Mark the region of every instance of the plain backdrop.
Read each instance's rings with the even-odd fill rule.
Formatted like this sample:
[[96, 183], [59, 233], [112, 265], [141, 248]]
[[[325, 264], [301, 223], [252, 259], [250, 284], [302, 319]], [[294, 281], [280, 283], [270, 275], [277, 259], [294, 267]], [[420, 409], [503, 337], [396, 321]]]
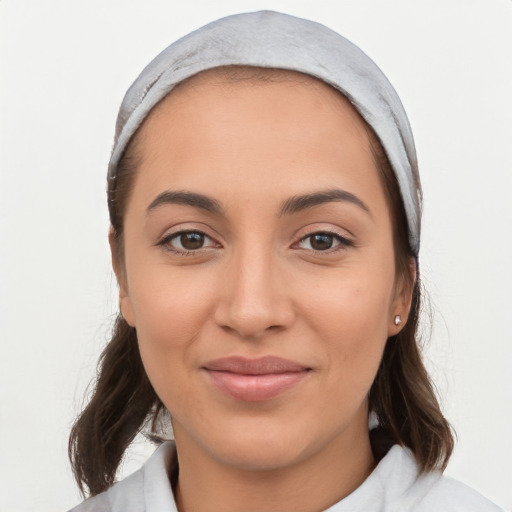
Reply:
[[[432, 300], [433, 332], [424, 354], [438, 387], [445, 412], [458, 432], [458, 444], [447, 473], [475, 487], [507, 510], [512, 510], [512, 371], [512, 229], [512, 2], [508, 0], [219, 0], [211, 1], [137, 0], [0, 0], [1, 88], [0, 103], [0, 512], [52, 512], [69, 508], [80, 501], [67, 461], [67, 437], [108, 334], [117, 305], [115, 281], [111, 272], [107, 241], [108, 219], [105, 197], [105, 177], [117, 109], [126, 89], [149, 60], [176, 38], [214, 19], [237, 12], [265, 9], [279, 10], [325, 23], [355, 42], [378, 63], [396, 87], [409, 115], [417, 143], [425, 200], [421, 264], [424, 282]], [[139, 442], [128, 456], [122, 475], [134, 470], [152, 449]]]

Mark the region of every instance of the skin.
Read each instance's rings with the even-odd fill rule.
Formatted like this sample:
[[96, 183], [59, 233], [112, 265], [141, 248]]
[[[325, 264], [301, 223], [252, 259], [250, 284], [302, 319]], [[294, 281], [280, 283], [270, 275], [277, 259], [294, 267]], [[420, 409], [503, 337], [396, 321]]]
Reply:
[[[136, 328], [144, 367], [157, 393], [171, 413], [180, 467], [179, 481], [175, 492], [180, 511], [314, 511], [328, 508], [358, 487], [375, 467], [368, 436], [368, 393], [377, 371], [388, 336], [396, 334], [395, 314], [408, 318], [411, 290], [396, 275], [390, 212], [363, 122], [348, 101], [327, 85], [295, 73], [283, 73], [283, 80], [260, 83], [227, 83], [214, 72], [206, 72], [169, 95], [146, 121], [139, 136], [141, 160], [125, 216], [123, 262], [113, 255], [120, 286], [120, 304], [123, 317]], [[311, 368], [306, 377], [295, 386], [272, 400], [246, 402], [227, 396], [212, 385], [202, 369], [206, 361], [234, 355], [250, 358], [272, 355], [295, 361]], [[291, 213], [282, 213], [283, 204], [295, 196], [335, 189], [346, 191], [358, 198], [367, 208], [348, 200], [333, 200]], [[206, 195], [222, 205], [222, 214], [186, 204], [163, 203], [147, 211], [149, 206], [163, 191], [187, 191]], [[206, 237], [185, 254], [176, 232], [185, 230], [206, 233]], [[333, 245], [325, 251], [314, 233], [334, 233], [323, 239]]]

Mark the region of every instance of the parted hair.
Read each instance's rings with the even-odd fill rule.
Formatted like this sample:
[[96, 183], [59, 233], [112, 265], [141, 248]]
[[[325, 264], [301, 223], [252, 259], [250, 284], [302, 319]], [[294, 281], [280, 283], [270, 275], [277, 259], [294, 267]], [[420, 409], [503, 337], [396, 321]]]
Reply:
[[[369, 432], [375, 460], [380, 460], [394, 443], [403, 445], [412, 451], [421, 472], [444, 470], [453, 451], [454, 439], [451, 427], [441, 411], [434, 386], [423, 363], [421, 355], [422, 342], [419, 332], [420, 311], [422, 307], [422, 292], [418, 262], [409, 245], [406, 215], [397, 180], [382, 146], [370, 126], [365, 123], [373, 156], [391, 212], [397, 275], [409, 281], [412, 289], [412, 302], [409, 315], [402, 330], [396, 335], [388, 338], [378, 372], [369, 392], [369, 410], [374, 412], [378, 420], [378, 426]], [[168, 429], [170, 415], [152, 387], [144, 368], [139, 351], [136, 329], [130, 326], [119, 313], [115, 321], [111, 338], [100, 356], [96, 378], [90, 399], [72, 427], [68, 445], [69, 455], [75, 478], [82, 494], [95, 495], [108, 489], [115, 481], [117, 471], [127, 449], [138, 433], [144, 433], [156, 443], [161, 442]], [[115, 183], [109, 182], [108, 191], [112, 238], [118, 263], [121, 269], [124, 261], [123, 221], [140, 159], [142, 143], [139, 130], [128, 145], [119, 163]], [[236, 66], [217, 69], [221, 78], [228, 82], [245, 81], [255, 84], [276, 80], [295, 80], [296, 76], [282, 70], [240, 67]]]

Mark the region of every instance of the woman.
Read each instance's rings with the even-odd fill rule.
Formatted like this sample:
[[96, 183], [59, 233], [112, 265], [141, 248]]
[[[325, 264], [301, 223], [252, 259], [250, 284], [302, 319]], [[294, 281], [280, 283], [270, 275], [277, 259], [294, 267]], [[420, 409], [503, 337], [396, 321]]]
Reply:
[[[417, 347], [416, 336], [420, 298], [418, 255], [420, 236], [421, 195], [412, 133], [399, 98], [379, 69], [356, 46], [321, 25], [276, 13], [263, 12], [233, 16], [213, 23], [173, 44], [148, 65], [127, 93], [119, 113], [115, 144], [109, 167], [110, 240], [113, 264], [120, 288], [120, 312], [113, 338], [103, 354], [95, 394], [71, 431], [70, 450], [77, 481], [94, 496], [75, 511], [246, 511], [499, 510], [475, 492], [441, 475], [454, 446], [450, 427], [440, 410]], [[140, 471], [113, 486], [116, 470], [127, 446], [148, 420], [154, 432], [165, 431], [168, 411], [176, 443], [163, 443]]]

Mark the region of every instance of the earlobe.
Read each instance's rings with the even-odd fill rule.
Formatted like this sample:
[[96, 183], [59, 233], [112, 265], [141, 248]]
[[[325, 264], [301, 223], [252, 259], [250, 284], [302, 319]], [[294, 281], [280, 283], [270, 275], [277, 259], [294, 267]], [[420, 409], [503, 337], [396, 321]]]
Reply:
[[417, 275], [416, 270], [416, 260], [411, 260], [408, 270], [408, 274], [406, 275], [399, 276], [396, 288], [395, 300], [393, 302], [392, 309], [390, 312], [390, 319], [388, 331], [388, 336], [392, 336], [396, 335], [402, 330], [406, 323], [408, 318], [412, 303], [412, 297]]
[[135, 320], [132, 306], [131, 301], [128, 295], [122, 295], [121, 291], [120, 289], [119, 305], [121, 314], [124, 319], [131, 327], [135, 327]]
[[392, 315], [388, 326], [388, 337], [394, 336], [398, 334], [402, 329], [404, 327], [405, 323], [402, 319], [402, 315], [400, 314], [395, 314], [397, 315]]
[[135, 327], [135, 317], [132, 306], [130, 297], [128, 291], [126, 276], [123, 263], [120, 259], [120, 256], [117, 252], [115, 236], [113, 228], [111, 226], [109, 233], [109, 242], [111, 253], [111, 258], [113, 270], [116, 276], [119, 288], [119, 306], [121, 315], [130, 326]]

